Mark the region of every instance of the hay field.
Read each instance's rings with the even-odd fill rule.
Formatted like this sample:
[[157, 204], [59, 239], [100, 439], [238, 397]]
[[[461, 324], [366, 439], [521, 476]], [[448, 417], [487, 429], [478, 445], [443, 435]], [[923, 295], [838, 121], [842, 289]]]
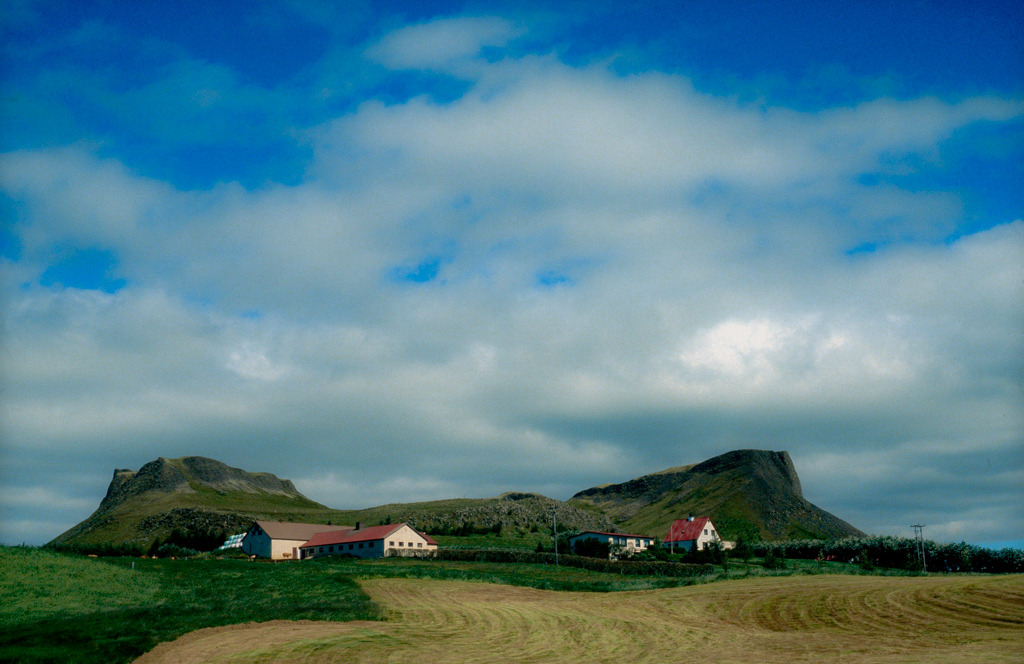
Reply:
[[748, 579], [672, 589], [601, 594], [556, 592], [480, 583], [403, 579], [374, 579], [361, 582], [365, 590], [386, 609], [387, 622], [320, 623], [279, 621], [202, 630], [162, 645], [136, 661], [140, 664], [219, 662], [385, 662], [438, 661], [461, 662], [662, 662], [689, 659], [706, 662], [1024, 662], [1024, 576], [888, 577], [823, 575]]

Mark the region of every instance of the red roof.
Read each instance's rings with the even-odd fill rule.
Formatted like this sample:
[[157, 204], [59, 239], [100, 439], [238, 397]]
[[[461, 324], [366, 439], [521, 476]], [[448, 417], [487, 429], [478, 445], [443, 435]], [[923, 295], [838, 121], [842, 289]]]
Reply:
[[673, 522], [665, 539], [664, 542], [671, 542], [690, 541], [697, 540], [702, 533], [705, 525], [710, 523], [709, 517], [694, 517], [692, 521], [687, 519], [680, 519]]
[[597, 531], [584, 531], [573, 537], [574, 538], [589, 534], [604, 535], [616, 537], [654, 539], [652, 537], [644, 535], [609, 532]]
[[[363, 528], [356, 530], [333, 532], [320, 532], [299, 547], [301, 548], [380, 540], [384, 539], [407, 524], [399, 523]], [[427, 535], [414, 531], [423, 538], [427, 544], [434, 545], [439, 544]]]

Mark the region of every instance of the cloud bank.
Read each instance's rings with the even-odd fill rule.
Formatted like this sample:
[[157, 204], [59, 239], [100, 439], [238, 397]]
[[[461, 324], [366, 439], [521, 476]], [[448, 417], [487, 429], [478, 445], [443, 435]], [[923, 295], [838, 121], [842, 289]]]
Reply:
[[[908, 523], [928, 522], [930, 537], [979, 541], [1021, 538], [1024, 432], [1024, 222], [1012, 216], [969, 225], [962, 191], [904, 183], [906, 174], [942, 168], [941, 147], [965, 130], [1020, 124], [1024, 103], [1009, 96], [878, 98], [809, 112], [700, 91], [686, 75], [659, 71], [621, 73], [611, 61], [571, 62], [552, 49], [508, 50], [529, 29], [502, 16], [429, 19], [369, 38], [356, 49], [375, 76], [423, 76], [460, 81], [457, 94], [366, 95], [359, 103], [290, 133], [311, 155], [293, 181], [187, 187], [140, 172], [101, 144], [87, 140], [10, 150], [0, 158], [0, 185], [14, 220], [4, 261], [3, 540], [40, 543], [85, 517], [100, 499], [114, 467], [136, 467], [158, 456], [201, 455], [290, 478], [310, 497], [339, 508], [530, 489], [564, 499], [584, 488], [702, 459], [736, 448], [786, 449], [792, 454], [809, 499], [869, 532], [907, 534]], [[229, 109], [254, 103], [289, 109], [287, 90], [224, 87]], [[163, 94], [150, 83], [122, 95]]]

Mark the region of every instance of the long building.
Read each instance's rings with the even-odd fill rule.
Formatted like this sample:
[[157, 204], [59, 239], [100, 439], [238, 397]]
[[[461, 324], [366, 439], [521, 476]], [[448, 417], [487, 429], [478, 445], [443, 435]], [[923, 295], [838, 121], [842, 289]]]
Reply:
[[342, 532], [354, 530], [353, 526], [342, 526], [276, 521], [256, 520], [242, 540], [242, 551], [248, 555], [278, 560], [297, 560], [299, 556], [299, 547], [320, 532]]
[[339, 555], [350, 555], [361, 558], [377, 558], [389, 556], [417, 556], [428, 557], [436, 554], [438, 543], [429, 536], [414, 529], [405, 523], [400, 523], [363, 528], [359, 527], [345, 531], [321, 532], [313, 536], [299, 547], [302, 559]]

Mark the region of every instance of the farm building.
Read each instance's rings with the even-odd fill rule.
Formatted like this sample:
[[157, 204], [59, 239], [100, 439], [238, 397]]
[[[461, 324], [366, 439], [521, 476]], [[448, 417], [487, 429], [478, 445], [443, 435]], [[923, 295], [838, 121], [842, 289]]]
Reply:
[[319, 532], [341, 532], [353, 530], [353, 526], [342, 526], [289, 522], [256, 520], [245, 535], [241, 548], [244, 553], [274, 560], [298, 559], [298, 548]]
[[431, 556], [436, 554], [438, 543], [429, 536], [414, 529], [405, 523], [400, 523], [363, 528], [359, 527], [347, 531], [325, 532], [316, 534], [299, 547], [303, 559], [346, 554], [362, 558], [375, 558], [395, 556]]
[[687, 551], [703, 550], [714, 541], [722, 543], [719, 535], [711, 521], [708, 517], [697, 517], [691, 516], [686, 519], [676, 519], [670, 527], [668, 534], [661, 545], [674, 550], [678, 548]]
[[586, 531], [569, 538], [571, 550], [577, 550], [577, 544], [589, 541], [594, 541], [609, 545], [609, 548], [619, 547], [631, 553], [645, 550], [653, 544], [654, 538], [642, 535], [594, 531]]

